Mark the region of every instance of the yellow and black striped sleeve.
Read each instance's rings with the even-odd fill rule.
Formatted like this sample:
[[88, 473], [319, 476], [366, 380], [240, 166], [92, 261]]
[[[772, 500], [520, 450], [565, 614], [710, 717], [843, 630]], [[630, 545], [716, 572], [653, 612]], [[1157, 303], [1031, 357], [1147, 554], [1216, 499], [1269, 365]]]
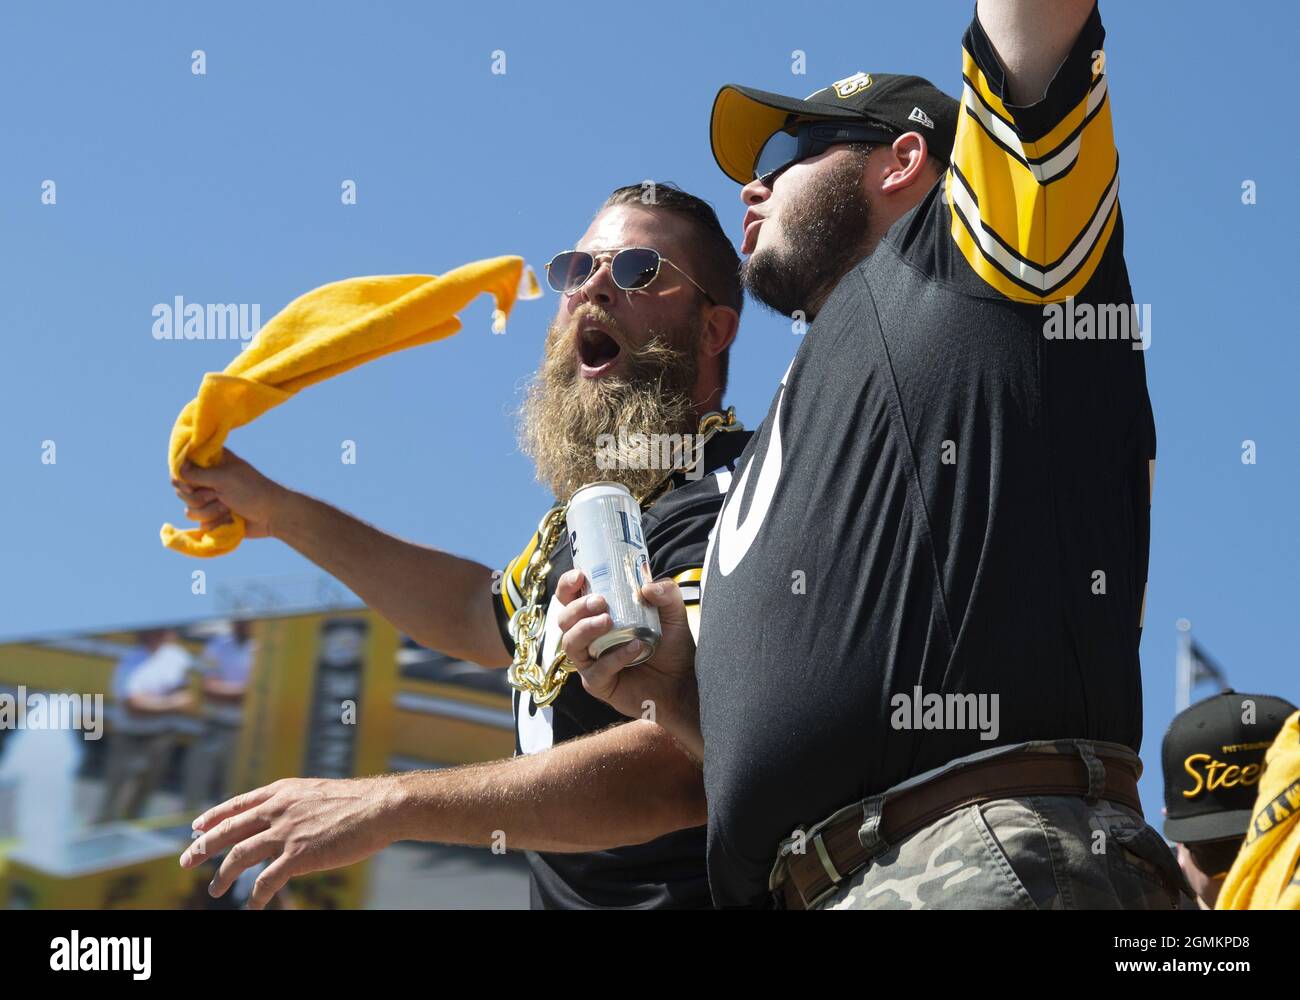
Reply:
[[701, 580], [703, 571], [702, 567], [696, 567], [673, 574], [673, 578], [678, 585], [681, 592], [686, 611], [688, 625], [694, 639], [698, 642], [699, 638], [700, 612]]
[[684, 604], [689, 608], [693, 606], [698, 606], [700, 599], [700, 583], [702, 576], [702, 567], [693, 567], [673, 574], [673, 579], [678, 585], [681, 592]]
[[523, 573], [539, 542], [539, 536], [535, 531], [528, 544], [522, 552], [509, 563], [495, 583], [493, 601], [499, 628], [507, 649], [513, 654], [514, 642], [509, 630], [509, 623], [515, 612], [524, 602], [522, 591], [522, 579]]
[[643, 515], [653, 577], [658, 580], [669, 576], [677, 583], [681, 591], [692, 633], [698, 636], [699, 609], [701, 594], [701, 581], [710, 533], [718, 517], [725, 495], [720, 491], [715, 477], [711, 477], [670, 493]]
[[1012, 300], [1034, 303], [1061, 301], [1078, 293], [1089, 281], [1110, 244], [1118, 214], [1118, 168], [1103, 51], [1104, 31], [1096, 7], [1041, 101], [1023, 108], [1006, 103], [1005, 72], [976, 17], [963, 38], [963, 96], [951, 166], [945, 181], [945, 196], [951, 211], [951, 235], [964, 258], [984, 281]]

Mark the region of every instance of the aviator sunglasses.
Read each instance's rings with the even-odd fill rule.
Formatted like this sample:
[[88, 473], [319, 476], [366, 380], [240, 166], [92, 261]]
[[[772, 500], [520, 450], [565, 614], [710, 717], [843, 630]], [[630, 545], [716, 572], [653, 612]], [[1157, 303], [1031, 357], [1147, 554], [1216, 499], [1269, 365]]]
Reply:
[[675, 263], [652, 248], [640, 247], [628, 247], [612, 253], [606, 252], [596, 254], [575, 250], [557, 253], [546, 266], [548, 284], [554, 291], [570, 294], [581, 288], [597, 270], [601, 260], [609, 259], [611, 276], [618, 287], [626, 291], [646, 289], [658, 277], [662, 264], [668, 264], [699, 290], [713, 306], [717, 301], [693, 278]]

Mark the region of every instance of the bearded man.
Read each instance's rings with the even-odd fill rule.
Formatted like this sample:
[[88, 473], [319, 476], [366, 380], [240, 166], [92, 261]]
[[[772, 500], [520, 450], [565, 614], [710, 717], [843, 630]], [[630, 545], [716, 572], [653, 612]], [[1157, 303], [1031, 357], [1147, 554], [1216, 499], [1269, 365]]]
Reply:
[[[562, 296], [539, 370], [520, 412], [520, 442], [557, 501], [530, 542], [502, 574], [481, 563], [393, 537], [324, 503], [280, 486], [231, 453], [212, 470], [186, 466], [174, 484], [191, 518], [212, 527], [236, 513], [248, 520], [248, 537], [278, 537], [344, 583], [403, 632], [426, 646], [488, 667], [513, 669], [516, 755], [510, 759], [446, 770], [354, 779], [285, 779], [215, 806], [195, 822], [202, 835], [181, 857], [186, 868], [229, 848], [209, 891], [219, 897], [248, 867], [268, 861], [248, 904], [259, 909], [293, 876], [352, 864], [401, 839], [487, 847], [502, 830], [509, 848], [528, 851], [533, 908], [645, 908], [710, 906], [705, 860], [705, 805], [700, 764], [650, 718], [628, 719], [586, 693], [576, 680], [563, 685], [552, 702], [526, 680], [553, 665], [560, 631], [549, 613], [557, 578], [573, 566], [562, 518], [563, 505], [581, 485], [600, 480], [618, 480], [643, 502], [643, 529], [654, 575], [677, 581], [694, 622], [703, 557], [736, 460], [751, 437], [721, 405], [742, 302], [738, 257], [708, 204], [667, 184], [614, 190], [574, 249], [557, 254], [548, 267], [548, 281]], [[542, 644], [534, 655], [515, 657], [520, 612], [534, 617]], [[666, 463], [659, 442], [679, 444]]]
[[[589, 690], [625, 710], [652, 699], [660, 722], [703, 758], [709, 815], [709, 882], [718, 907], [857, 908], [1175, 908], [1188, 889], [1171, 853], [1143, 816], [1138, 791], [1142, 714], [1139, 645], [1146, 586], [1155, 436], [1139, 329], [1126, 266], [1103, 26], [1093, 0], [980, 0], [962, 41], [961, 103], [919, 77], [858, 70], [802, 99], [728, 84], [715, 96], [709, 136], [718, 166], [741, 187], [745, 286], [760, 303], [810, 323], [724, 505], [705, 570], [698, 650], [683, 631], [665, 629], [650, 670], [624, 670], [635, 650], [590, 655], [605, 626], [577, 596], [583, 581], [575, 570], [558, 587], [563, 647]], [[657, 582], [642, 593], [673, 619], [672, 583]]]

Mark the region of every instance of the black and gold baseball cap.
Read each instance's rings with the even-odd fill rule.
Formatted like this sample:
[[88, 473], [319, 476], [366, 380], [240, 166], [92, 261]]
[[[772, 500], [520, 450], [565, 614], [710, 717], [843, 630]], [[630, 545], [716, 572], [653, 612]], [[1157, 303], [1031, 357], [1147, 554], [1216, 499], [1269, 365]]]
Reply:
[[1162, 752], [1166, 814], [1163, 833], [1172, 842], [1191, 843], [1243, 836], [1247, 833], [1266, 752], [1296, 707], [1279, 697], [1226, 691], [1190, 706], [1173, 719], [1163, 739]]
[[756, 159], [766, 140], [775, 132], [795, 122], [816, 120], [845, 121], [874, 125], [897, 137], [913, 130], [924, 136], [928, 147], [946, 161], [951, 159], [960, 108], [959, 102], [919, 76], [858, 72], [800, 99], [732, 84], [723, 85], [715, 99], [711, 117], [711, 143], [715, 158], [724, 173], [742, 185], [754, 180]]

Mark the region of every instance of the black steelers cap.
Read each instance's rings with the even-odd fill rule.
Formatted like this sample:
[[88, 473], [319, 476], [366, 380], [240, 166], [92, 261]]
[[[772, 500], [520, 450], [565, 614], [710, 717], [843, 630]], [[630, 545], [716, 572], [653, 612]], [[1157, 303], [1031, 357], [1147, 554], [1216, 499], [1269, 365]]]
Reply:
[[713, 154], [722, 171], [742, 186], [754, 179], [754, 164], [767, 138], [794, 120], [848, 120], [879, 125], [897, 136], [914, 130], [925, 137], [927, 146], [946, 161], [951, 159], [960, 108], [959, 102], [918, 76], [858, 72], [800, 99], [731, 84], [723, 86], [714, 100], [710, 129]]
[[1278, 697], [1226, 691], [1190, 706], [1173, 719], [1163, 739], [1162, 754], [1166, 816], [1163, 827], [1167, 839], [1186, 844], [1246, 835], [1267, 750], [1296, 706]]

